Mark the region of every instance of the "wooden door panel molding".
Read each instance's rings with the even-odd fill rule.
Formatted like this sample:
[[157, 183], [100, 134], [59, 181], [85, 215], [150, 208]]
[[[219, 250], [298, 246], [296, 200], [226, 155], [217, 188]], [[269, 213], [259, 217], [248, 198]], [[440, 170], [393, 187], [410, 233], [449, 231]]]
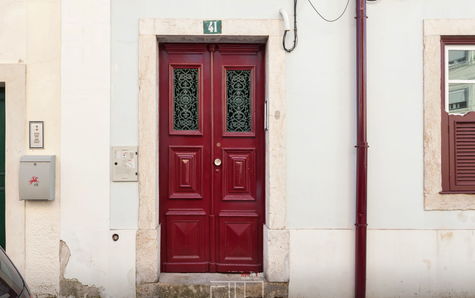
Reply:
[[217, 46], [217, 50], [223, 55], [238, 55], [242, 56], [247, 55], [257, 55], [262, 49], [262, 44], [221, 44]]
[[187, 218], [184, 216], [178, 217], [167, 218], [168, 232], [167, 230], [168, 237], [168, 241], [170, 244], [170, 248], [168, 251], [168, 260], [183, 262], [186, 260], [190, 261], [201, 260], [205, 258], [203, 248], [207, 247], [201, 243], [204, 236], [204, 229], [203, 219], [197, 218]]
[[235, 149], [225, 148], [223, 152], [224, 161], [223, 166], [223, 200], [237, 201], [248, 200], [254, 201], [256, 197], [255, 191], [256, 181], [256, 172], [255, 149]]
[[203, 197], [202, 191], [203, 179], [203, 168], [202, 161], [203, 159], [202, 154], [203, 150], [202, 146], [196, 147], [180, 147], [170, 146], [169, 153], [170, 158], [169, 161], [169, 199], [202, 199]]
[[218, 250], [219, 254], [216, 266], [218, 272], [222, 272], [235, 271], [236, 266], [243, 271], [262, 272], [262, 263], [259, 261], [262, 257], [262, 229], [260, 226], [260, 222], [258, 213], [248, 212], [226, 211], [219, 214]]
[[166, 214], [166, 219], [164, 233], [164, 237], [169, 245], [169, 249], [167, 249], [166, 259], [162, 260], [163, 269], [180, 272], [185, 268], [191, 272], [202, 272], [208, 270], [208, 260], [209, 256], [206, 248], [209, 241], [207, 236], [208, 222], [207, 214], [204, 210], [196, 209], [181, 209], [179, 210], [169, 210]]
[[220, 225], [222, 238], [220, 242], [220, 250], [221, 254], [220, 263], [227, 263], [236, 262], [248, 264], [256, 262], [257, 258], [255, 247], [257, 243], [257, 222], [256, 218], [245, 219], [241, 218], [223, 218]]
[[194, 43], [163, 43], [159, 46], [163, 49], [170, 55], [176, 54], [183, 55], [198, 54], [200, 55], [204, 53], [208, 53], [209, 52], [208, 45], [206, 44]]

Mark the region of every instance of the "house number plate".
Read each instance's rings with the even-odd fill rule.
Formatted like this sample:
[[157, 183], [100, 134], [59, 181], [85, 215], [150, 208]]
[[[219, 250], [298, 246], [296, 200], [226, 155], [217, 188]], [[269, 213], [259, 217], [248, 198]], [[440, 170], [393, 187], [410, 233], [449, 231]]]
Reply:
[[203, 33], [206, 34], [221, 34], [222, 32], [222, 21], [220, 20], [204, 20], [203, 23]]

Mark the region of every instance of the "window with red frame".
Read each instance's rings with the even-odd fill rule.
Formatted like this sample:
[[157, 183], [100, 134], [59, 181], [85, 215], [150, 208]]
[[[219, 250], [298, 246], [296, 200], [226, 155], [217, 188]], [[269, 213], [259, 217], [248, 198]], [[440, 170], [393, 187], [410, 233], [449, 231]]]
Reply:
[[441, 103], [442, 147], [442, 193], [475, 193], [475, 36], [441, 36], [442, 75], [441, 86], [442, 99]]

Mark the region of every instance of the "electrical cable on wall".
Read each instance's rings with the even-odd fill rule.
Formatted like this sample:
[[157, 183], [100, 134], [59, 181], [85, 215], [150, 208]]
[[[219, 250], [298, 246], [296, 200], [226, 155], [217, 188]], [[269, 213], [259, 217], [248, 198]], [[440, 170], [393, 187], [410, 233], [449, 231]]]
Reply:
[[[291, 48], [287, 48], [286, 43], [286, 38], [287, 34], [290, 30], [290, 28], [287, 13], [281, 8], [280, 13], [283, 19], [285, 28], [282, 42], [284, 50], [289, 53], [293, 51], [296, 48], [298, 40], [297, 27], [297, 15], [296, 11], [297, 7], [297, 0], [294, 0], [294, 27], [293, 31], [294, 33], [294, 37], [293, 44]], [[342, 12], [334, 19], [330, 19], [324, 16], [314, 5], [311, 0], [307, 0], [313, 9], [324, 21], [329, 22], [333, 22], [337, 21], [342, 18], [345, 13], [346, 12], [350, 2], [350, 0], [348, 0]]]
[[311, 5], [313, 9], [324, 21], [329, 22], [334, 22], [340, 19], [345, 13], [349, 5], [350, 1], [351, 0], [347, 0], [346, 6], [345, 7], [341, 14], [337, 17], [333, 19], [329, 19], [324, 16], [323, 15], [314, 5], [311, 1], [312, 0], [307, 0], [310, 5]]
[[283, 39], [283, 47], [285, 51], [289, 53], [293, 51], [296, 47], [298, 39], [297, 30], [297, 21], [296, 12], [297, 4], [297, 0], [294, 0], [294, 36], [293, 45], [291, 48], [287, 48], [286, 43], [286, 38], [288, 31], [291, 31], [288, 27], [288, 17], [285, 11], [283, 10], [279, 11], [284, 19], [285, 27], [286, 27], [284, 32]]

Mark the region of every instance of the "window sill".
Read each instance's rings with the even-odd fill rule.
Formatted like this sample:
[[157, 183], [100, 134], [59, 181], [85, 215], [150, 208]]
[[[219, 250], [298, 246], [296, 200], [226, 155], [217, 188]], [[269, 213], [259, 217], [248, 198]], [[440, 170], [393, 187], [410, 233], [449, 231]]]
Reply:
[[460, 191], [440, 191], [439, 194], [466, 194], [470, 195], [471, 194], [475, 194], [475, 191], [468, 191], [462, 190]]

